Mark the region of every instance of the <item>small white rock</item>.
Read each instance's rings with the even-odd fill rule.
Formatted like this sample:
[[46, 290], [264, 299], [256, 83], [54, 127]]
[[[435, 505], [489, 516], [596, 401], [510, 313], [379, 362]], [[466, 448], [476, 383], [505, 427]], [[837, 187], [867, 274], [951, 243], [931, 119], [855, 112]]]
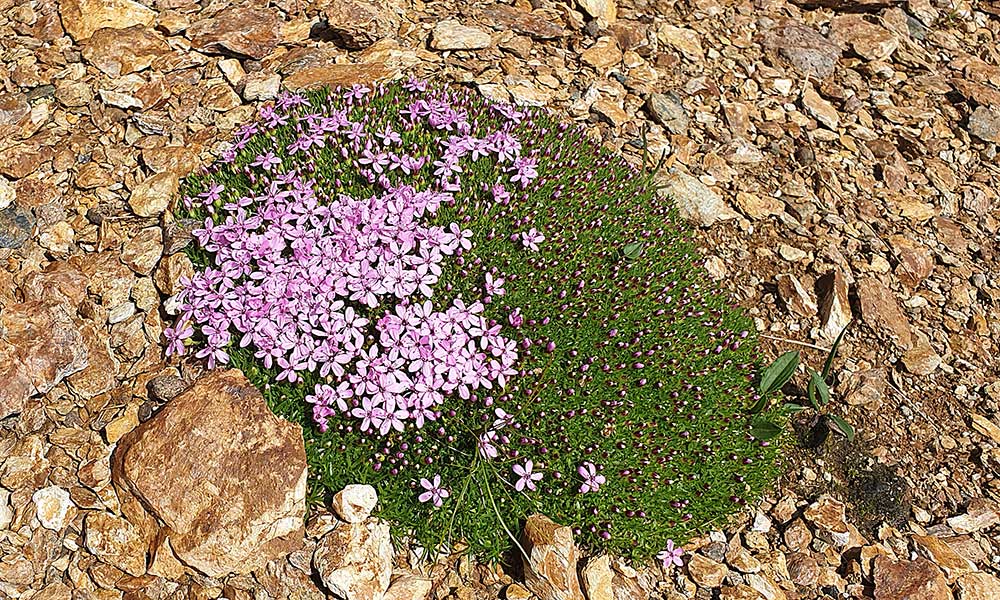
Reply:
[[784, 259], [790, 262], [798, 262], [803, 260], [808, 257], [808, 253], [792, 246], [783, 243], [779, 245], [778, 254]]
[[724, 261], [720, 258], [715, 256], [711, 256], [706, 259], [705, 264], [706, 270], [713, 281], [718, 281], [726, 277], [728, 273], [728, 271]]
[[261, 71], [250, 75], [245, 79], [245, 85], [243, 93], [244, 99], [248, 101], [261, 100], [269, 100], [275, 98], [278, 94], [281, 82], [281, 76], [276, 73], [270, 73]]
[[108, 323], [112, 325], [122, 322], [134, 315], [136, 311], [136, 307], [134, 303], [129, 301], [118, 305], [109, 310], [108, 317]]
[[68, 492], [59, 486], [51, 486], [37, 490], [32, 496], [36, 509], [36, 515], [40, 524], [45, 528], [55, 531], [61, 531], [73, 519], [73, 504]]
[[16, 191], [12, 184], [4, 177], [0, 175], [0, 210], [6, 209], [13, 203], [16, 198]]
[[770, 531], [772, 524], [772, 520], [762, 512], [758, 511], [755, 515], [751, 531], [763, 533]]
[[333, 497], [332, 508], [341, 519], [349, 523], [359, 523], [364, 521], [371, 513], [377, 504], [378, 500], [375, 488], [369, 485], [353, 484], [347, 486]]
[[13, 512], [9, 504], [10, 492], [1, 488], [0, 489], [0, 530], [6, 530], [11, 524], [13, 517]]
[[457, 20], [450, 19], [438, 22], [434, 29], [430, 45], [434, 50], [470, 50], [487, 48], [491, 43], [491, 36], [487, 31], [477, 28], [463, 25]]

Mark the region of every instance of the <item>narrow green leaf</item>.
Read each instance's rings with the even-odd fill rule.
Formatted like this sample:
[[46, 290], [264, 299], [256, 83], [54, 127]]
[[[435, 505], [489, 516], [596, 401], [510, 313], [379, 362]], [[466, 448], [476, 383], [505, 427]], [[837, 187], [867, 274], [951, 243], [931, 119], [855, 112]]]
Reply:
[[780, 356], [762, 372], [759, 390], [760, 394], [763, 396], [781, 388], [791, 379], [799, 363], [799, 353], [796, 351], [790, 351]]
[[749, 410], [750, 414], [758, 414], [763, 411], [766, 406], [767, 402], [767, 397], [762, 395], [760, 398]]
[[829, 414], [828, 417], [831, 421], [836, 431], [846, 437], [849, 442], [853, 442], [855, 437], [855, 432], [852, 426], [844, 419], [837, 415]]
[[810, 369], [810, 378], [807, 387], [807, 395], [810, 405], [817, 410], [819, 409], [819, 403], [817, 397], [816, 382], [817, 373]]
[[810, 371], [809, 393], [810, 401], [817, 410], [820, 406], [825, 405], [830, 401], [830, 392], [828, 386], [820, 374], [815, 371]]
[[781, 428], [776, 424], [767, 420], [756, 420], [752, 425], [750, 432], [754, 437], [760, 440], [766, 441], [774, 438], [781, 434]]
[[783, 409], [786, 414], [795, 414], [807, 410], [808, 407], [795, 403], [787, 403], [783, 405]]
[[825, 382], [828, 379], [832, 364], [841, 342], [850, 324], [850, 321], [841, 331], [835, 341], [824, 363], [824, 366], [822, 372], [822, 378]]
[[643, 244], [640, 242], [636, 242], [625, 245], [623, 249], [623, 253], [626, 259], [630, 260], [634, 260], [640, 257], [642, 253], [643, 248]]

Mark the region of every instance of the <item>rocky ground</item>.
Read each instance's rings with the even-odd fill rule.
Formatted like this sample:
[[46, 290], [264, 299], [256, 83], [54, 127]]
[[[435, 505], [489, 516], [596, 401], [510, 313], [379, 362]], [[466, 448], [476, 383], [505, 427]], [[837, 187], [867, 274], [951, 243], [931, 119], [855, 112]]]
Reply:
[[[759, 0], [755, 2], [613, 0], [393, 3], [358, 0], [253, 0], [245, 4], [180, 0], [0, 0], [0, 540], [0, 598], [371, 598], [389, 586], [390, 598], [583, 598], [686, 598], [757, 599], [804, 598], [1000, 599], [1000, 413], [998, 235], [1000, 166], [1000, 3], [957, 0]], [[665, 153], [659, 179], [695, 227], [709, 270], [755, 318], [770, 356], [795, 348], [817, 369], [839, 329], [852, 322], [835, 366], [833, 410], [859, 431], [854, 444], [826, 435], [825, 420], [799, 416], [787, 474], [768, 500], [722, 530], [689, 544], [682, 568], [632, 567], [606, 557], [579, 558], [564, 530], [538, 519], [524, 533], [533, 559], [505, 572], [456, 557], [430, 565], [390, 545], [384, 524], [370, 517], [371, 490], [346, 489], [331, 514], [313, 515], [302, 531], [304, 457], [296, 430], [272, 417], [239, 373], [200, 374], [163, 361], [161, 332], [180, 278], [192, 268], [181, 253], [187, 230], [165, 213], [181, 178], [223, 150], [229, 134], [280, 89], [384, 80], [406, 74], [459, 82], [493, 98], [550, 107], [633, 159]], [[249, 432], [234, 413], [259, 415]], [[187, 453], [170, 453], [168, 441], [183, 440]]]

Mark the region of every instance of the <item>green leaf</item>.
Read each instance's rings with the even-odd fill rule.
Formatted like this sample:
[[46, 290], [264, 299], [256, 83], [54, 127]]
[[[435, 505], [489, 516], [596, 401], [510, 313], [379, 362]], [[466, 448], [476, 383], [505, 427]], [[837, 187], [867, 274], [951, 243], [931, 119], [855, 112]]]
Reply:
[[820, 374], [810, 369], [810, 380], [808, 386], [808, 394], [810, 402], [814, 408], [818, 410], [820, 406], [825, 405], [830, 401], [830, 393], [829, 388]]
[[750, 408], [750, 414], [757, 414], [761, 412], [766, 406], [768, 400], [766, 396], [761, 396], [759, 400]]
[[759, 389], [759, 393], [763, 396], [781, 388], [791, 379], [799, 363], [799, 353], [796, 351], [790, 351], [780, 356], [762, 372]]
[[829, 414], [831, 415], [827, 415], [837, 432], [846, 437], [849, 442], [853, 442], [855, 437], [855, 432], [852, 426], [844, 419], [837, 415]]
[[643, 249], [643, 244], [640, 242], [635, 242], [625, 245], [623, 248], [623, 253], [626, 259], [630, 260], [634, 260], [640, 257], [642, 253]]
[[824, 366], [822, 372], [822, 378], [825, 382], [828, 379], [834, 358], [838, 350], [840, 344], [850, 324], [850, 321], [841, 331], [835, 341], [824, 363]]
[[776, 424], [767, 420], [755, 420], [751, 427], [750, 432], [754, 437], [762, 441], [766, 441], [777, 437], [781, 432], [781, 428]]
[[807, 410], [808, 407], [795, 403], [785, 403], [782, 408], [786, 414], [795, 414]]

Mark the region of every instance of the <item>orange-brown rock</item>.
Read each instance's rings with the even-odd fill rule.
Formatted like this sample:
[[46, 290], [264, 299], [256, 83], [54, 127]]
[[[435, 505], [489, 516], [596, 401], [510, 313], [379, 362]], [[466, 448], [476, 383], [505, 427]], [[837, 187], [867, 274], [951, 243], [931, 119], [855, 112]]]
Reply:
[[157, 14], [151, 9], [133, 0], [60, 0], [60, 14], [63, 26], [68, 34], [77, 42], [88, 39], [98, 30], [104, 28], [121, 29], [136, 25], [150, 25]]
[[974, 564], [954, 550], [947, 542], [936, 537], [923, 535], [912, 535], [912, 540], [919, 554], [931, 560], [942, 569], [950, 583], [954, 583], [957, 578], [969, 572], [977, 570]]
[[78, 322], [67, 305], [52, 301], [33, 300], [7, 306], [0, 314], [0, 383], [0, 418], [22, 411], [31, 396], [46, 393], [65, 378], [87, 367], [88, 363], [87, 347]]
[[383, 64], [375, 63], [352, 64], [332, 64], [316, 66], [309, 66], [296, 71], [284, 79], [283, 83], [288, 89], [297, 91], [325, 86], [335, 87], [339, 86], [348, 87], [354, 84], [369, 84], [389, 79], [395, 74]]
[[560, 526], [543, 515], [536, 514], [528, 517], [522, 538], [522, 543], [527, 556], [522, 558], [526, 587], [543, 600], [584, 600], [577, 571], [579, 554], [570, 526]]
[[893, 292], [882, 282], [872, 277], [868, 277], [857, 282], [857, 288], [862, 319], [877, 332], [887, 334], [902, 350], [908, 350], [913, 346], [908, 317], [901, 310]]
[[222, 10], [212, 17], [195, 22], [186, 30], [193, 48], [204, 52], [228, 54], [248, 57], [259, 60], [270, 54], [281, 40], [281, 21], [275, 11], [241, 6]]
[[301, 428], [273, 415], [257, 390], [238, 370], [212, 371], [120, 441], [111, 461], [114, 482], [132, 494], [163, 523], [173, 551], [183, 563], [211, 577], [250, 572], [302, 545], [307, 469]]
[[804, 516], [816, 529], [817, 537], [838, 547], [846, 546], [850, 539], [850, 533], [845, 514], [845, 504], [828, 495], [824, 495], [808, 507], [804, 512]]
[[874, 594], [875, 600], [952, 600], [952, 594], [943, 575], [935, 564], [924, 558], [918, 558], [913, 561], [905, 561], [893, 562], [889, 557], [878, 555], [874, 562], [874, 577], [875, 583]]
[[979, 572], [974, 572], [962, 576], [958, 581], [955, 587], [956, 596], [956, 600], [994, 600], [1000, 597], [1000, 579], [990, 574]]
[[401, 21], [397, 12], [400, 8], [384, 0], [376, 2], [369, 0], [340, 0], [327, 5], [324, 12], [330, 34], [338, 45], [351, 49], [362, 49], [394, 34], [399, 28]]
[[122, 30], [107, 28], [101, 29], [95, 32], [84, 46], [82, 54], [85, 59], [109, 77], [115, 78], [146, 69], [156, 57], [170, 52], [170, 48], [162, 36], [153, 30], [142, 25], [136, 25]]

